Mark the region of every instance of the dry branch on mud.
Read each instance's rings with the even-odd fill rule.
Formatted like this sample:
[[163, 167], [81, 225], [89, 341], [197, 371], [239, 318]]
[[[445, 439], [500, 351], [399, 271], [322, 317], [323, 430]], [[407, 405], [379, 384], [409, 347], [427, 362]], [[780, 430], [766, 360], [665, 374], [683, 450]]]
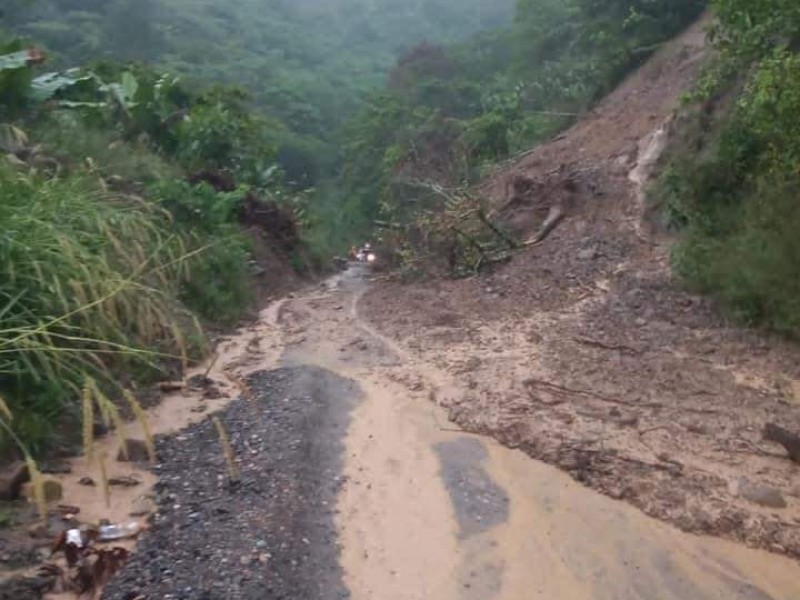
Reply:
[[443, 269], [441, 263], [446, 261], [446, 273], [457, 276], [473, 275], [490, 266], [507, 261], [522, 247], [515, 237], [490, 216], [485, 199], [464, 188], [449, 189], [434, 182], [408, 179], [403, 181], [406, 185], [425, 191], [437, 200], [432, 208], [419, 210], [411, 224], [407, 226], [392, 223], [378, 222], [378, 226], [391, 230], [405, 248], [402, 261], [416, 269], [431, 272]]

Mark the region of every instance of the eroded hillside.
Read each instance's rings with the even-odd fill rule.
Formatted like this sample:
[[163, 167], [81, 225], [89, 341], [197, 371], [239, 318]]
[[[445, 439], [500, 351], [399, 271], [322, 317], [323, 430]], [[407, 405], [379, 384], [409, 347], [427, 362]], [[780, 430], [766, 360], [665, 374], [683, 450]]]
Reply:
[[738, 328], [725, 321], [710, 301], [682, 292], [672, 280], [667, 259], [671, 241], [646, 227], [643, 186], [669, 135], [671, 120], [683, 93], [692, 88], [707, 55], [703, 19], [662, 50], [570, 130], [501, 169], [482, 186], [500, 215], [517, 231], [533, 236], [555, 210], [566, 215], [550, 235], [499, 269], [480, 278], [419, 284], [410, 288], [384, 282], [370, 293], [367, 303], [370, 321], [430, 362], [456, 376], [461, 388], [436, 399], [464, 429], [489, 435], [536, 458], [556, 464], [587, 485], [688, 531], [716, 534], [796, 556], [800, 555], [796, 468], [780, 445], [762, 440], [762, 430], [767, 422], [800, 429], [798, 352], [790, 344]]

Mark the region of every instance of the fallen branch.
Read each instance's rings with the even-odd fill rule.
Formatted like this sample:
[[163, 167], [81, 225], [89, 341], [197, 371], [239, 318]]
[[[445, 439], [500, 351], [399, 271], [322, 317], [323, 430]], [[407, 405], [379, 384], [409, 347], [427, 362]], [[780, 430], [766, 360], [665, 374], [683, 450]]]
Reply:
[[374, 220], [373, 223], [376, 227], [384, 229], [402, 230], [405, 229], [405, 226], [399, 223], [378, 220]]
[[481, 222], [491, 230], [499, 237], [504, 240], [507, 245], [512, 249], [515, 249], [519, 247], [518, 242], [495, 225], [486, 215], [483, 210], [477, 210], [477, 215]]
[[538, 233], [534, 236], [522, 244], [523, 247], [537, 245], [545, 240], [549, 235], [564, 218], [567, 214], [559, 204], [552, 206], [548, 215]]
[[587, 396], [600, 401], [618, 405], [643, 408], [661, 408], [664, 406], [660, 403], [644, 403], [630, 402], [620, 399], [607, 397], [588, 390], [584, 390], [569, 388], [556, 384], [552, 382], [535, 378], [529, 378], [522, 383], [527, 386], [534, 386], [539, 385], [563, 393]]
[[670, 428], [666, 426], [654, 426], [656, 427], [651, 427], [637, 432], [640, 438], [649, 433], [658, 431], [663, 430], [670, 432]]
[[633, 348], [629, 346], [609, 344], [586, 337], [573, 337], [574, 341], [580, 344], [601, 348], [607, 350], [611, 350], [623, 352], [632, 355], [638, 355], [642, 354], [643, 350]]

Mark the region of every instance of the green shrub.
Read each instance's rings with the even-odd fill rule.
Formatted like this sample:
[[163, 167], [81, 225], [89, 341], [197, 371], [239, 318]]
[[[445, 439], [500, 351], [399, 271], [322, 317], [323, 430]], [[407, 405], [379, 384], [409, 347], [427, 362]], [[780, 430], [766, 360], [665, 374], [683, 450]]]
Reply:
[[124, 141], [112, 130], [88, 126], [75, 113], [59, 112], [47, 117], [40, 117], [28, 128], [32, 137], [42, 144], [46, 152], [65, 164], [79, 167], [94, 168], [102, 177], [123, 179], [126, 184], [147, 185], [157, 181], [180, 177], [181, 173], [178, 168], [153, 151], [148, 145], [138, 141]]
[[250, 285], [251, 275], [249, 270], [250, 250], [249, 242], [235, 225], [217, 228], [213, 236], [198, 237], [195, 242], [202, 245], [203, 251], [190, 261], [189, 266], [191, 275], [181, 288], [180, 298], [185, 305], [209, 321], [223, 325], [233, 325], [240, 319], [254, 299]]
[[234, 323], [241, 316], [252, 300], [249, 282], [248, 262], [250, 257], [249, 244], [236, 224], [236, 216], [246, 190], [230, 192], [218, 192], [205, 183], [195, 185], [179, 180], [160, 181], [151, 188], [149, 193], [173, 216], [175, 228], [190, 233], [194, 246], [203, 250], [189, 262], [191, 275], [182, 288], [180, 296], [185, 304], [207, 319], [224, 324]]
[[179, 226], [193, 230], [210, 233], [235, 221], [236, 213], [245, 194], [245, 190], [237, 190], [233, 192], [217, 192], [210, 185], [203, 183], [197, 185], [181, 180], [167, 180], [155, 183], [150, 189], [150, 194], [165, 209], [171, 214]]
[[763, 326], [793, 336], [800, 336], [800, 204], [797, 200], [800, 193], [800, 127], [796, 116], [800, 113], [800, 57], [786, 48], [770, 49], [753, 70], [734, 109], [701, 157], [676, 158], [662, 176], [657, 192], [664, 199], [673, 223], [685, 228], [684, 237], [673, 253], [673, 265], [677, 274], [691, 287], [719, 298], [732, 315], [746, 324]]
[[673, 264], [677, 273], [699, 291], [717, 296], [738, 320], [750, 325], [759, 325], [794, 336], [800, 334], [800, 205], [796, 202], [800, 188], [800, 179], [789, 182], [764, 182], [753, 192], [746, 205], [738, 208], [722, 234], [714, 235], [708, 228], [698, 227], [689, 229], [685, 239], [676, 249], [673, 256]]

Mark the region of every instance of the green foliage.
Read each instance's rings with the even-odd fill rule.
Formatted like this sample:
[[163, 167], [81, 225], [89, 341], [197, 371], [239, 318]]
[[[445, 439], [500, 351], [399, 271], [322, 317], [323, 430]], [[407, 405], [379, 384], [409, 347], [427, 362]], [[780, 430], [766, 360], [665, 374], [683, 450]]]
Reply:
[[33, 78], [32, 71], [28, 68], [29, 56], [24, 44], [18, 40], [0, 44], [0, 106], [10, 113], [14, 114], [25, 108], [30, 90], [31, 83]]
[[189, 261], [191, 276], [181, 288], [180, 298], [186, 306], [207, 320], [222, 325], [234, 325], [253, 301], [249, 265], [251, 255], [249, 243], [236, 226], [229, 224], [215, 230], [213, 234], [208, 236], [194, 235], [195, 243], [203, 248], [202, 252]]
[[[0, 104], [13, 102], [18, 108], [46, 103], [60, 109], [79, 113], [78, 122], [91, 123], [98, 132], [116, 131], [125, 141], [148, 144], [152, 151], [173, 159], [189, 171], [213, 170], [235, 173], [240, 182], [262, 187], [275, 183], [276, 139], [283, 132], [282, 125], [253, 113], [248, 104], [246, 94], [237, 90], [217, 87], [203, 93], [191, 93], [173, 76], [161, 74], [142, 66], [125, 69], [112, 63], [99, 64], [93, 70], [77, 68], [31, 77], [31, 68], [25, 60], [14, 62], [13, 72], [27, 73], [25, 83], [14, 82], [15, 89], [22, 87], [21, 94], [0, 97]], [[65, 124], [68, 119], [55, 113]]]
[[522, 152], [563, 128], [654, 50], [697, 17], [705, 6], [704, 0], [520, 0], [512, 27], [482, 34], [453, 47], [423, 43], [402, 54], [391, 72], [386, 90], [373, 95], [367, 107], [344, 129], [344, 157], [341, 181], [345, 211], [361, 219], [350, 218], [349, 226], [364, 236], [376, 217], [393, 222], [411, 222], [424, 203], [408, 182], [433, 181], [452, 189], [474, 183], [483, 173], [483, 167]]
[[674, 223], [685, 228], [683, 242], [675, 249], [673, 265], [687, 284], [719, 298], [735, 317], [748, 324], [761, 325], [796, 337], [800, 332], [800, 210], [797, 200], [800, 183], [800, 131], [797, 120], [800, 109], [800, 56], [790, 48], [800, 32], [800, 13], [795, 2], [719, 0], [715, 3], [721, 19], [715, 37], [721, 56], [704, 89], [721, 95], [737, 92], [723, 87], [731, 78], [718, 78], [720, 73], [744, 79], [744, 86], [730, 115], [705, 143], [710, 146], [701, 159], [677, 156], [662, 178], [658, 191], [666, 200]]
[[244, 193], [238, 190], [230, 193], [217, 192], [210, 186], [206, 184], [194, 185], [184, 181], [171, 180], [157, 183], [151, 190], [151, 196], [157, 198], [159, 203], [171, 214], [179, 226], [209, 233], [218, 228], [233, 222]]
[[15, 416], [13, 432], [35, 451], [52, 438], [52, 428], [74, 413], [79, 387], [87, 373], [109, 389], [118, 380], [150, 378], [165, 361], [187, 352], [185, 339], [201, 339], [190, 310], [218, 324], [235, 323], [250, 303], [249, 246], [236, 223], [243, 192], [219, 193], [206, 184], [195, 186], [184, 181], [187, 171], [206, 169], [231, 180], [272, 187], [278, 195], [270, 122], [250, 113], [240, 93], [218, 89], [203, 94], [187, 92], [175, 78], [157, 74], [143, 66], [124, 69], [111, 63], [33, 77], [34, 65], [27, 61], [12, 70], [28, 75], [22, 93], [13, 97], [20, 118], [28, 120], [39, 144], [33, 144], [20, 128], [6, 125], [0, 131], [0, 147], [11, 157], [0, 164], [0, 274], [0, 394], [7, 399]]
[[169, 161], [167, 157], [154, 151], [150, 145], [140, 140], [122, 140], [117, 132], [85, 123], [81, 116], [70, 110], [40, 116], [28, 127], [31, 137], [43, 146], [47, 153], [63, 164], [69, 164], [76, 160], [81, 161], [98, 175], [109, 181], [123, 181], [126, 186], [141, 189], [158, 181], [183, 177], [179, 166]]
[[[89, 64], [100, 59], [147, 61], [197, 82], [244, 86], [268, 115], [282, 122], [289, 133], [280, 138], [294, 147], [313, 138], [316, 156], [305, 156], [303, 172], [298, 173], [298, 161], [282, 165], [296, 183], [307, 180], [314, 186], [329, 153], [335, 152], [334, 133], [362, 104], [365, 96], [382, 82], [398, 53], [426, 39], [452, 43], [476, 32], [501, 26], [510, 20], [516, 0], [500, 0], [488, 3], [483, 0], [416, 0], [398, 3], [394, 0], [335, 0], [331, 2], [283, 0], [239, 0], [227, 3], [210, 0], [40, 0], [0, 12], [0, 24], [42, 43], [57, 55], [58, 69], [73, 64]], [[286, 152], [281, 157], [298, 155]]]
[[715, 44], [727, 59], [735, 58], [745, 61], [769, 53], [772, 49], [791, 45], [800, 39], [800, 5], [793, 0], [713, 0], [714, 8], [720, 22], [714, 31]]
[[189, 111], [186, 118], [181, 121], [176, 130], [176, 157], [189, 171], [209, 170], [224, 170], [237, 173], [241, 182], [264, 187], [270, 183], [276, 158], [273, 131], [281, 131], [279, 126], [257, 116], [246, 108], [244, 95], [236, 91], [217, 89], [200, 96]]
[[234, 225], [237, 213], [245, 193], [242, 189], [229, 193], [217, 192], [207, 184], [193, 185], [183, 181], [170, 180], [157, 183], [150, 191], [150, 196], [157, 199], [158, 203], [171, 214], [177, 231], [189, 231], [195, 246], [204, 250], [187, 263], [192, 275], [181, 289], [180, 298], [190, 308], [209, 321], [226, 325], [235, 324], [252, 300], [248, 266], [250, 256], [248, 243], [238, 227]]
[[800, 279], [797, 266], [800, 259], [800, 238], [798, 234], [800, 210], [796, 201], [800, 186], [796, 179], [792, 181], [762, 181], [723, 216], [718, 212], [702, 213], [709, 220], [720, 217], [710, 229], [698, 226], [687, 231], [686, 239], [677, 248], [673, 257], [673, 264], [677, 273], [699, 291], [712, 294], [721, 300], [735, 318], [749, 325], [761, 325], [795, 337], [800, 331]]
[[20, 419], [18, 432], [29, 442], [40, 443], [58, 413], [67, 410], [87, 371], [102, 381], [112, 381], [111, 366], [136, 363], [153, 366], [158, 352], [177, 353], [177, 346], [170, 333], [177, 306], [172, 301], [178, 292], [181, 279], [186, 276], [184, 260], [188, 247], [169, 231], [167, 215], [136, 198], [106, 193], [91, 179], [81, 175], [46, 181], [14, 172], [0, 164], [0, 304], [3, 318], [0, 330], [0, 392]]

